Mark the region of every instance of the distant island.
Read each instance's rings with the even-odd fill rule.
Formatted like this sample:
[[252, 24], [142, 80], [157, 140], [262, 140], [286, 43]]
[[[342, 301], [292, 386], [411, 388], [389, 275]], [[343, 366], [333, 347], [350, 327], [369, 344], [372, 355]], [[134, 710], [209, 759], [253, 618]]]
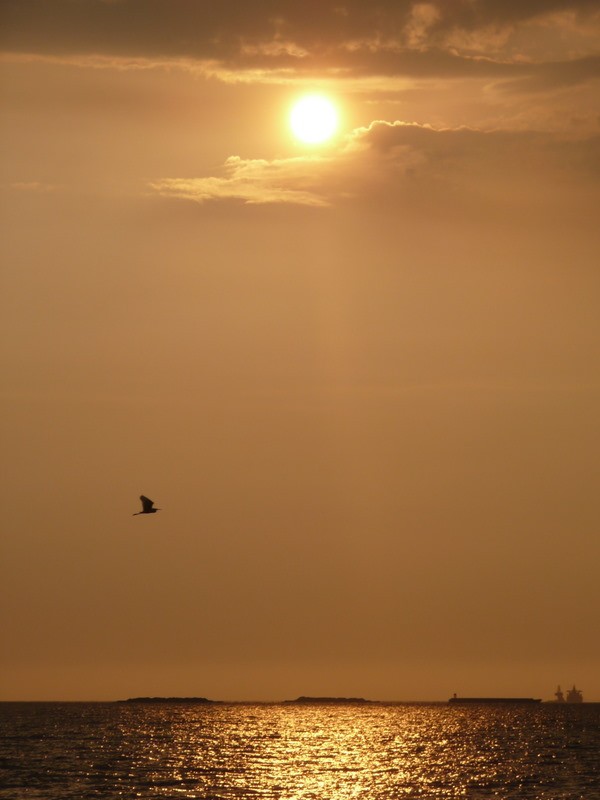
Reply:
[[201, 697], [136, 697], [118, 701], [124, 703], [170, 703], [193, 704], [212, 704], [220, 702]]
[[[218, 700], [213, 700], [203, 697], [180, 697], [144, 696], [142, 697], [136, 697], [115, 701], [119, 703], [130, 704], [186, 704], [207, 705], [222, 704], [226, 701]], [[278, 701], [288, 705], [317, 705], [336, 704], [340, 705], [347, 704], [372, 704], [377, 702], [360, 697], [333, 697], [325, 696], [321, 697], [305, 696], [301, 696], [295, 699]]]
[[372, 703], [373, 701], [358, 697], [319, 697], [301, 696], [292, 700], [285, 700], [284, 702], [288, 704], [365, 704]]

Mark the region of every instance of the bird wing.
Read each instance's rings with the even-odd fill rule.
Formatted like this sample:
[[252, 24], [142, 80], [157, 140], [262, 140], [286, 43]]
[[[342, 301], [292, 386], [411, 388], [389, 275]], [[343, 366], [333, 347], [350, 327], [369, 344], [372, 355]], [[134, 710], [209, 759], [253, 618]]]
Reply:
[[140, 499], [142, 503], [143, 509], [144, 512], [148, 512], [152, 508], [153, 504], [153, 501], [146, 497], [142, 495], [141, 494]]

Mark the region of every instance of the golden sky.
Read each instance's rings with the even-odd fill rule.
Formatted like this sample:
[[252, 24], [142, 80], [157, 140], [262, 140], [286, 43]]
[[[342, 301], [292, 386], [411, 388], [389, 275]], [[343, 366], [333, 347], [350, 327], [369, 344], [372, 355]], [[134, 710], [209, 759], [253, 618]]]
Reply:
[[[282, 699], [304, 694], [358, 695], [375, 699], [445, 699], [453, 693], [552, 696], [557, 684], [581, 686], [586, 700], [600, 700], [599, 604], [600, 300], [599, 248], [600, 18], [596, 2], [557, 0], [344, 1], [160, 0], [4, 0], [0, 5], [1, 398], [2, 532], [0, 543], [0, 699], [112, 699], [135, 695], [200, 695], [220, 699]], [[330, 98], [339, 113], [337, 133], [321, 144], [304, 144], [289, 130], [289, 114], [296, 100], [314, 91]], [[133, 518], [143, 492], [163, 511]]]

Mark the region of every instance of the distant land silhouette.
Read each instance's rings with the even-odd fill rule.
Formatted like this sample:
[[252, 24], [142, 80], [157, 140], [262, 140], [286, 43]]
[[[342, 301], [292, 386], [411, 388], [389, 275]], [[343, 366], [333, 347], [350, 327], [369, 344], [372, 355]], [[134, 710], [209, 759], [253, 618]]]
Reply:
[[[264, 701], [226, 700], [215, 700], [204, 697], [194, 696], [189, 697], [175, 696], [143, 696], [117, 700], [113, 702], [135, 704], [194, 704], [201, 705], [258, 702], [292, 705], [365, 704], [377, 705], [386, 702], [397, 703], [401, 701], [384, 701], [367, 699], [362, 697], [328, 696], [306, 696], [302, 695], [294, 699]], [[454, 695], [446, 702], [455, 705], [498, 704], [539, 704], [543, 702], [540, 698], [524, 697], [468, 697]], [[403, 703], [418, 703], [423, 701], [408, 701], [404, 700]], [[431, 702], [440, 703], [445, 701], [428, 701]], [[551, 703], [555, 703], [558, 701], [545, 701]]]
[[[226, 701], [218, 700], [213, 700], [203, 697], [183, 697], [175, 696], [171, 697], [153, 696], [144, 696], [142, 697], [135, 697], [117, 701], [121, 703], [141, 703], [152, 704], [169, 703], [192, 704], [222, 704]], [[295, 699], [281, 701], [286, 704], [368, 704], [377, 702], [359, 697], [330, 697], [326, 696], [322, 697], [302, 696]]]
[[375, 702], [364, 698], [356, 697], [319, 697], [301, 696], [293, 700], [286, 700], [285, 703], [292, 704], [332, 704], [334, 703], [343, 704], [370, 703]]
[[136, 697], [118, 701], [124, 703], [174, 703], [197, 704], [212, 704], [222, 702], [200, 697]]

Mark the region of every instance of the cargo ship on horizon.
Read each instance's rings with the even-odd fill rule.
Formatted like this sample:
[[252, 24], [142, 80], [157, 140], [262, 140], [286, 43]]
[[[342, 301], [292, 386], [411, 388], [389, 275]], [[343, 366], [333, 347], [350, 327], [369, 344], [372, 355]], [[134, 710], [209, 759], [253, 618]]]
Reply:
[[541, 703], [541, 698], [515, 697], [460, 697], [455, 694], [447, 701], [452, 704], [534, 704]]

